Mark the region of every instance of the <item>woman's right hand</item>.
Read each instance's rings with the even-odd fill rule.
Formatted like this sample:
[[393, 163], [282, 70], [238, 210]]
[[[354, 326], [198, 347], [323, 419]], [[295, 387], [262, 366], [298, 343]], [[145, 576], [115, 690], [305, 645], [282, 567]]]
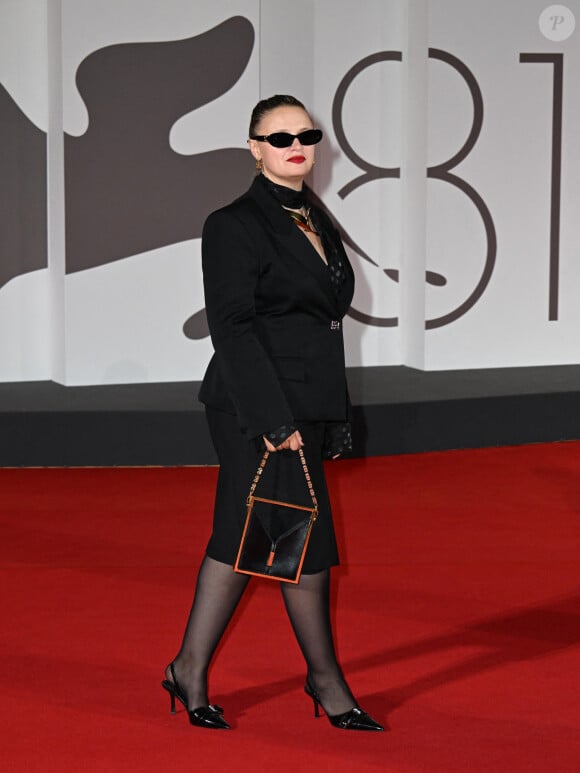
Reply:
[[304, 444], [300, 433], [297, 429], [294, 433], [287, 438], [279, 445], [275, 447], [264, 435], [263, 437], [266, 448], [269, 452], [275, 452], [281, 450], [287, 450], [298, 451]]

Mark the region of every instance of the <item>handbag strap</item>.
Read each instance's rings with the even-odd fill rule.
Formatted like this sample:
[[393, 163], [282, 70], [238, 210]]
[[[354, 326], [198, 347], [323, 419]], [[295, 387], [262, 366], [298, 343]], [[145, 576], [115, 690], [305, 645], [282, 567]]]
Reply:
[[[306, 461], [302, 448], [298, 449], [298, 451], [306, 481], [314, 508], [318, 511], [318, 504], [312, 483], [311, 478]], [[248, 497], [248, 501], [253, 496], [270, 454], [269, 450], [266, 450], [261, 460], [252, 483]]]

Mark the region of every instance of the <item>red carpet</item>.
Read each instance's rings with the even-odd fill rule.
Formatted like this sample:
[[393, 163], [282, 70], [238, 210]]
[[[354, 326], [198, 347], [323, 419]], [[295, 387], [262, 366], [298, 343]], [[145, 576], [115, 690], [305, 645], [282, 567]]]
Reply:
[[302, 691], [304, 669], [275, 585], [264, 582], [250, 591], [220, 652], [211, 680], [212, 699], [225, 707], [233, 732], [211, 732], [190, 727], [183, 712], [171, 717], [168, 696], [159, 688], [164, 666], [177, 649], [190, 602], [195, 572], [208, 534], [215, 468], [161, 469], [0, 470], [1, 502], [2, 683], [0, 764], [3, 771], [261, 771], [386, 771], [393, 773], [579, 773], [580, 764], [580, 443], [558, 444], [345, 461], [328, 465], [344, 565], [337, 573], [335, 615], [341, 659], [352, 686], [364, 707], [389, 726], [389, 733], [371, 735], [341, 732], [312, 717], [312, 706]]

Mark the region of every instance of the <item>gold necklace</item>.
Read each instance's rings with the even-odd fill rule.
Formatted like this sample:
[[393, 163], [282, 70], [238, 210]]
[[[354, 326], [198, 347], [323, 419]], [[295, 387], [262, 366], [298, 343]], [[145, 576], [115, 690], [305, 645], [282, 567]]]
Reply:
[[297, 212], [290, 209], [285, 209], [289, 214], [293, 220], [303, 231], [312, 233], [318, 235], [316, 231], [312, 227], [310, 220], [310, 209], [306, 210], [306, 214], [302, 214], [301, 212]]

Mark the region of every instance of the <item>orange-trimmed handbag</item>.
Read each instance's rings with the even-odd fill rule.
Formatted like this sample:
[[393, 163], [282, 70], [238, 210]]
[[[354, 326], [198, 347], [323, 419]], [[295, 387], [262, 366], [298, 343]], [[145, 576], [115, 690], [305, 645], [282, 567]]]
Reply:
[[238, 572], [298, 584], [312, 528], [318, 514], [318, 505], [303, 451], [299, 449], [299, 454], [312, 502], [312, 508], [271, 499], [255, 497], [255, 491], [269, 456], [269, 451], [265, 452], [252, 483], [247, 500], [247, 515], [234, 569]]

